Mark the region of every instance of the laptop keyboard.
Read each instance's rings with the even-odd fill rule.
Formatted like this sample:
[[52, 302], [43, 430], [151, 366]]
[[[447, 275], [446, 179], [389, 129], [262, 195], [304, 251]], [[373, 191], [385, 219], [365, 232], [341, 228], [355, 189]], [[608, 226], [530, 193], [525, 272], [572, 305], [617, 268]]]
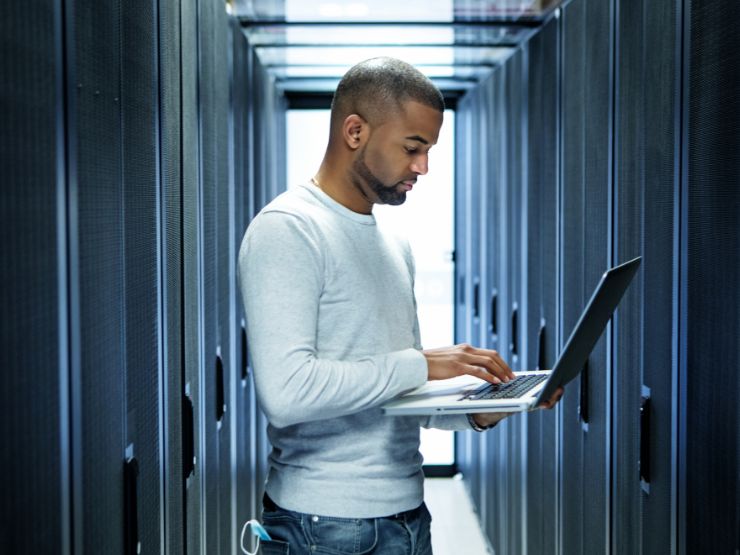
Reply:
[[497, 384], [486, 383], [477, 389], [469, 392], [458, 400], [482, 400], [518, 398], [529, 390], [549, 377], [549, 373], [546, 374], [540, 375], [533, 374], [525, 376], [521, 376], [507, 383]]

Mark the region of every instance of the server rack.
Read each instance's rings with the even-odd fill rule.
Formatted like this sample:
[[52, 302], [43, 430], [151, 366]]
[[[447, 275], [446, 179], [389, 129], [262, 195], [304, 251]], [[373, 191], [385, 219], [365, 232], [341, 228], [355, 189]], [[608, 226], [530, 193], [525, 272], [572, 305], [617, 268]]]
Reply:
[[684, 39], [682, 122], [681, 210], [679, 332], [679, 456], [678, 465], [679, 509], [678, 552], [740, 550], [740, 481], [737, 470], [740, 466], [740, 417], [735, 399], [740, 391], [739, 364], [736, 353], [739, 324], [737, 316], [738, 296], [738, 224], [740, 210], [737, 163], [739, 118], [736, 99], [739, 88], [737, 37], [730, 31], [740, 15], [736, 3], [724, 1], [710, 7], [693, 2], [682, 2]]
[[643, 256], [645, 265], [623, 302], [615, 323], [613, 393], [613, 521], [612, 550], [653, 553], [676, 549], [672, 507], [675, 503], [675, 479], [671, 446], [675, 444], [673, 398], [677, 392], [674, 385], [677, 369], [674, 348], [675, 331], [670, 323], [676, 291], [673, 247], [677, 234], [674, 199], [678, 184], [677, 158], [680, 135], [678, 121], [680, 60], [679, 55], [679, 10], [674, 2], [652, 3], [649, 9], [642, 2], [621, 4], [617, 12], [617, 109], [616, 114], [614, 252], [617, 260], [626, 260], [639, 254]]
[[[552, 18], [528, 44], [528, 72], [526, 150], [527, 175], [524, 220], [526, 255], [525, 283], [526, 295], [526, 321], [523, 335], [528, 341], [524, 354], [526, 369], [548, 370], [554, 364], [558, 334], [557, 317], [559, 312], [557, 296], [558, 280], [558, 173], [559, 77], [558, 73], [560, 18]], [[529, 413], [526, 417], [526, 439], [524, 467], [525, 495], [524, 528], [522, 552], [538, 554], [553, 553], [558, 545], [557, 517], [558, 513], [558, 455], [559, 407], [553, 411]]]
[[159, 7], [159, 56], [157, 61], [160, 75], [159, 130], [160, 159], [159, 168], [161, 186], [160, 207], [161, 296], [162, 310], [162, 363], [163, 369], [162, 403], [164, 407], [162, 438], [163, 465], [160, 470], [164, 484], [164, 551], [172, 553], [185, 552], [185, 509], [184, 490], [185, 476], [183, 419], [184, 363], [182, 339], [184, 332], [184, 309], [182, 300], [183, 278], [183, 247], [182, 134], [181, 123], [183, 114], [181, 93], [182, 71], [180, 60], [182, 41], [180, 9], [178, 5], [163, 2]]
[[[458, 182], [456, 189], [456, 227], [459, 231], [456, 237], [456, 282], [458, 286], [458, 316], [456, 320], [457, 339], [461, 342], [471, 339], [474, 333], [474, 321], [480, 305], [480, 286], [473, 255], [472, 206], [474, 206], [472, 193], [474, 181], [473, 162], [475, 154], [475, 148], [471, 143], [473, 124], [472, 114], [465, 107], [473, 101], [466, 99], [458, 107], [457, 121], [461, 121], [466, 134], [461, 145], [465, 163], [456, 165], [456, 175]], [[479, 439], [474, 432], [468, 431], [458, 437], [456, 457], [460, 468], [464, 475], [469, 477], [468, 490], [480, 512], [479, 497]], [[460, 141], [460, 133], [455, 141]]]
[[[23, 552], [40, 552], [54, 544], [62, 554], [71, 552], [70, 429], [69, 356], [67, 210], [67, 156], [64, 113], [58, 109], [64, 104], [65, 67], [63, 54], [64, 36], [63, 4], [59, 2], [35, 2], [20, 9], [6, 2], [0, 9], [0, 74], [0, 95], [3, 113], [0, 128], [0, 167], [3, 177], [0, 205], [0, 229], [2, 233], [0, 292], [2, 304], [0, 364], [4, 370], [0, 397], [5, 415], [0, 421], [0, 431], [4, 440], [1, 470], [4, 484], [0, 512], [0, 550], [17, 549]], [[41, 530], [33, 526], [31, 517], [47, 525]]]
[[183, 453], [185, 513], [185, 541], [188, 551], [203, 552], [203, 546], [201, 542], [203, 501], [202, 491], [203, 475], [203, 464], [201, 449], [203, 427], [200, 416], [200, 408], [203, 402], [205, 388], [200, 375], [203, 348], [201, 336], [202, 320], [202, 308], [199, 299], [199, 289], [201, 266], [201, 246], [199, 241], [202, 223], [199, 214], [200, 148], [198, 106], [198, 14], [196, 0], [185, 0], [180, 6], [182, 42], [181, 60], [182, 144], [182, 175], [183, 253], [182, 268], [183, 282], [182, 289], [184, 328], [183, 353], [184, 381], [182, 393], [183, 397]]

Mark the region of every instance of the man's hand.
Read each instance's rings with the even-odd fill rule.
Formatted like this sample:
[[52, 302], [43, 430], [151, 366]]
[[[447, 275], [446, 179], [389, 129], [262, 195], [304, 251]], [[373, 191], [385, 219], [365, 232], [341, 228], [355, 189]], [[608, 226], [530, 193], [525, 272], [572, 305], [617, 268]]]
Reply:
[[[473, 414], [473, 418], [478, 426], [482, 428], [490, 427], [514, 413], [478, 413]], [[552, 409], [560, 400], [564, 392], [563, 388], [559, 387], [553, 394], [549, 400], [540, 404], [538, 408]]]
[[426, 358], [428, 366], [428, 380], [434, 380], [447, 379], [466, 374], [475, 376], [488, 382], [496, 384], [510, 381], [515, 377], [513, 372], [507, 364], [500, 356], [497, 351], [477, 348], [471, 346], [467, 344], [460, 344], [455, 346], [421, 351]]
[[509, 416], [516, 413], [505, 413], [500, 412], [496, 413], [481, 413], [473, 414], [472, 416], [475, 422], [479, 427], [483, 428], [487, 428], [491, 427], [496, 424], [500, 421]]
[[539, 408], [552, 409], [559, 401], [563, 395], [564, 391], [563, 387], [559, 387], [553, 394], [548, 401], [542, 403], [537, 407]]

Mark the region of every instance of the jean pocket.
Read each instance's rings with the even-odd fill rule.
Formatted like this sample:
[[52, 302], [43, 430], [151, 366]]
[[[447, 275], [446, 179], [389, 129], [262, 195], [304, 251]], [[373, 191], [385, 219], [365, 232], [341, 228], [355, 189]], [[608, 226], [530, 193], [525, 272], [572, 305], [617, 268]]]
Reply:
[[289, 555], [290, 551], [290, 545], [286, 542], [275, 540], [271, 540], [269, 541], [261, 541], [259, 553], [262, 555]]
[[370, 552], [376, 547], [378, 539], [377, 519], [353, 519], [313, 516], [308, 521], [307, 531], [311, 544], [315, 546], [315, 552], [331, 555], [359, 555]]

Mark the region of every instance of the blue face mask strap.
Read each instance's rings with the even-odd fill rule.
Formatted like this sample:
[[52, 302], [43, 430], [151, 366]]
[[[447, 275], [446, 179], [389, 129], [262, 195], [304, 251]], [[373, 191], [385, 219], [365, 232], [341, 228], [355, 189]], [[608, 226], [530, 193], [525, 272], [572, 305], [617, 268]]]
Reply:
[[[244, 525], [241, 533], [240, 542], [240, 547], [243, 553], [247, 555], [256, 555], [260, 544], [260, 540], [269, 541], [272, 539], [258, 520], [249, 520]], [[244, 537], [248, 527], [251, 529], [252, 535], [257, 538], [255, 549], [253, 552], [248, 551], [244, 546]]]

